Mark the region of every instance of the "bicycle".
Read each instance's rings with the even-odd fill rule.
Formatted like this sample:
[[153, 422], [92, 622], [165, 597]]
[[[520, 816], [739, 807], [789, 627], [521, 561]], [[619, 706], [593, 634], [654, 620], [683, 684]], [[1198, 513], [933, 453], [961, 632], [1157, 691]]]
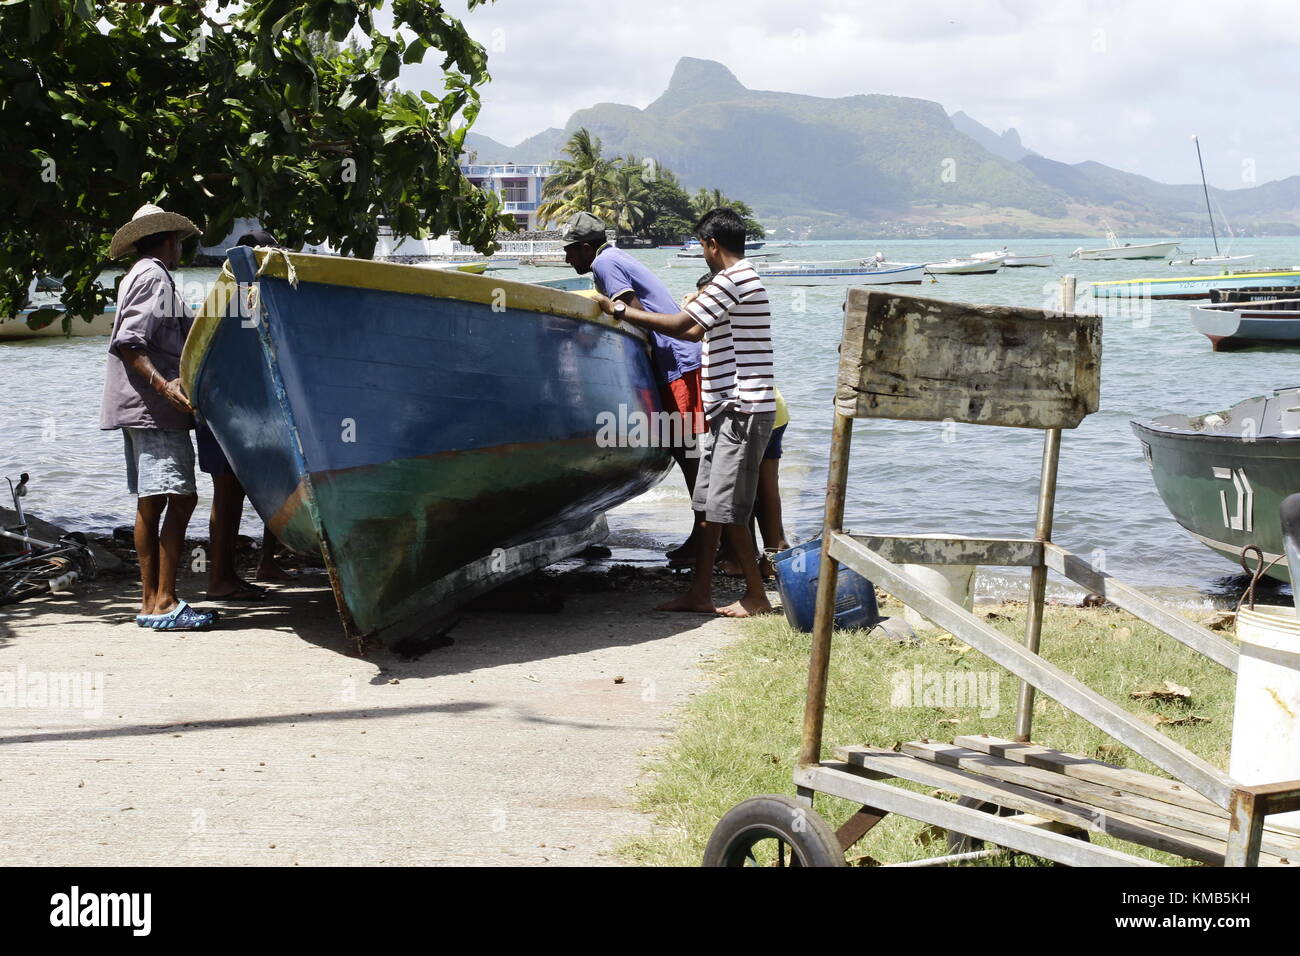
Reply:
[[93, 579], [98, 571], [95, 559], [83, 534], [76, 532], [63, 534], [55, 544], [29, 536], [22, 500], [27, 494], [29, 475], [23, 472], [16, 486], [11, 478], [6, 477], [19, 524], [11, 527], [0, 527], [0, 538], [18, 541], [24, 546], [18, 554], [0, 555], [0, 605], [13, 603], [38, 593], [68, 591], [77, 581]]

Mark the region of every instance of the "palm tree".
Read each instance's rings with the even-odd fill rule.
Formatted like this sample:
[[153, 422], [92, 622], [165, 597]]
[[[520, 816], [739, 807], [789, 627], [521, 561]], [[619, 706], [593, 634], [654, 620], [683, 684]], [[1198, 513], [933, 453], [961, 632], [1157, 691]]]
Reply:
[[601, 142], [585, 128], [579, 128], [563, 148], [569, 158], [557, 161], [543, 188], [543, 201], [538, 210], [539, 219], [548, 223], [562, 221], [582, 210], [603, 217], [610, 217], [610, 202], [615, 174], [613, 163], [601, 155]]
[[712, 209], [728, 206], [729, 202], [719, 189], [706, 190], [701, 186], [692, 199], [692, 207], [697, 219]]
[[643, 168], [637, 157], [629, 157], [614, 170], [609, 199], [609, 210], [616, 226], [629, 233], [635, 233], [640, 227], [646, 216], [650, 195], [643, 178]]

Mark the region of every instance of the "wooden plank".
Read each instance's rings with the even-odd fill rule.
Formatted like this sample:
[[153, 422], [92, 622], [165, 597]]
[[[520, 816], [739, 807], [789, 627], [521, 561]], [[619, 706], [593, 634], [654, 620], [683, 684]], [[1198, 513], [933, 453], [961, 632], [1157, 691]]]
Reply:
[[953, 741], [955, 745], [1040, 769], [1052, 771], [1112, 788], [1152, 798], [1190, 809], [1213, 814], [1227, 820], [1227, 811], [1194, 791], [1173, 780], [1028, 743], [1021, 743], [984, 734], [956, 736]]
[[[1228, 836], [1228, 821], [1226, 817], [1187, 809], [1052, 772], [1027, 766], [955, 745], [931, 742], [911, 742], [903, 745], [903, 752], [916, 757], [1039, 791], [1051, 798], [1059, 798], [1096, 809], [1105, 815], [1121, 815], [1132, 820], [1162, 828], [1162, 832], [1179, 831], [1186, 835], [1189, 843], [1213, 848], [1220, 856], [1224, 853]], [[1274, 844], [1266, 848], [1270, 854], [1291, 859], [1292, 850]]]
[[846, 532], [856, 541], [871, 549], [889, 561], [899, 564], [999, 566], [1031, 567], [1042, 562], [1042, 543], [1036, 540], [1003, 538], [948, 538], [933, 536], [884, 536]]
[[1124, 708], [1116, 704], [945, 597], [930, 593], [901, 569], [843, 533], [830, 534], [829, 554], [941, 627], [943, 627], [993, 661], [1071, 710], [1225, 809], [1234, 783], [1224, 772], [1166, 736]]
[[[1037, 768], [1092, 782], [1111, 789], [1139, 795], [1219, 818], [1225, 822], [1230, 818], [1227, 811], [1176, 781], [1131, 769], [1029, 743], [1022, 743], [986, 735], [962, 735], [954, 738], [954, 745]], [[1266, 827], [1273, 851], [1300, 861], [1300, 836], [1284, 831]]]
[[1132, 587], [1104, 572], [1097, 571], [1087, 562], [1050, 541], [1044, 543], [1043, 554], [1048, 568], [1079, 584], [1155, 627], [1176, 640], [1235, 673], [1238, 667], [1239, 649], [1232, 642], [1191, 621]]
[[1064, 315], [1035, 309], [965, 304], [904, 295], [878, 289], [851, 288], [847, 295], [836, 402], [842, 414], [860, 417], [961, 422], [1027, 428], [1072, 428], [1098, 408], [1102, 336], [1099, 316]]
[[822, 764], [798, 766], [792, 776], [797, 787], [871, 806], [968, 835], [972, 837], [1072, 866], [1161, 866], [1161, 864], [1112, 849], [1093, 845], [1064, 835], [1020, 824], [857, 775], [849, 764], [829, 761]]
[[968, 797], [1090, 832], [1102, 833], [1137, 844], [1214, 865], [1222, 865], [1225, 853], [1224, 843], [1136, 819], [1126, 814], [1103, 812], [1092, 806], [956, 767], [945, 766], [910, 754], [877, 748], [857, 746], [839, 748], [834, 752], [849, 765], [873, 775], [883, 774], [943, 789]]

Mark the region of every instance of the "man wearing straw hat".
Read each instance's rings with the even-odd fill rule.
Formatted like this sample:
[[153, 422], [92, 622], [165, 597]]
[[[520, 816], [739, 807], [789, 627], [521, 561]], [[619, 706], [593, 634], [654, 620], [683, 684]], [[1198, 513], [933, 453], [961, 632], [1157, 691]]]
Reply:
[[193, 447], [189, 431], [194, 428], [193, 410], [179, 381], [180, 357], [194, 317], [176, 287], [171, 273], [180, 265], [183, 240], [201, 232], [188, 218], [146, 204], [114, 235], [108, 252], [111, 260], [135, 251], [138, 259], [120, 282], [115, 324], [110, 342], [101, 412], [101, 429], [123, 431], [128, 488], [137, 498], [134, 538], [141, 573], [142, 599], [137, 625], [160, 630], [201, 630], [216, 622], [216, 612], [200, 612], [176, 596], [177, 571], [183, 558], [186, 528], [197, 501]]

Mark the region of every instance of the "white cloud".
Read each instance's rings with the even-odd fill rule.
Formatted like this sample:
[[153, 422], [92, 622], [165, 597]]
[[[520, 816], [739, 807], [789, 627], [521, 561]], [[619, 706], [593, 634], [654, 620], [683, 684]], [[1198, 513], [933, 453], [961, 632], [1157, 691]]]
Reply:
[[[878, 92], [937, 100], [951, 113], [959, 109], [996, 130], [1015, 125], [1027, 147], [1065, 163], [1092, 159], [1168, 182], [1194, 182], [1197, 172], [1189, 134], [1200, 133], [1209, 179], [1224, 188], [1242, 185], [1243, 160], [1253, 161], [1259, 182], [1300, 173], [1300, 134], [1287, 106], [1300, 84], [1300, 20], [1283, 0], [1150, 2], [987, 0], [958, 3], [933, 0], [843, 0], [791, 4], [787, 0], [662, 4], [632, 0], [501, 0], [466, 14], [464, 0], [451, 0], [474, 37], [487, 46], [492, 80], [475, 130], [510, 145], [549, 126], [561, 126], [575, 110], [606, 100], [643, 107], [662, 92], [679, 57], [692, 56], [722, 61], [747, 87], [833, 97]], [[436, 59], [402, 74], [405, 86], [440, 85]]]

